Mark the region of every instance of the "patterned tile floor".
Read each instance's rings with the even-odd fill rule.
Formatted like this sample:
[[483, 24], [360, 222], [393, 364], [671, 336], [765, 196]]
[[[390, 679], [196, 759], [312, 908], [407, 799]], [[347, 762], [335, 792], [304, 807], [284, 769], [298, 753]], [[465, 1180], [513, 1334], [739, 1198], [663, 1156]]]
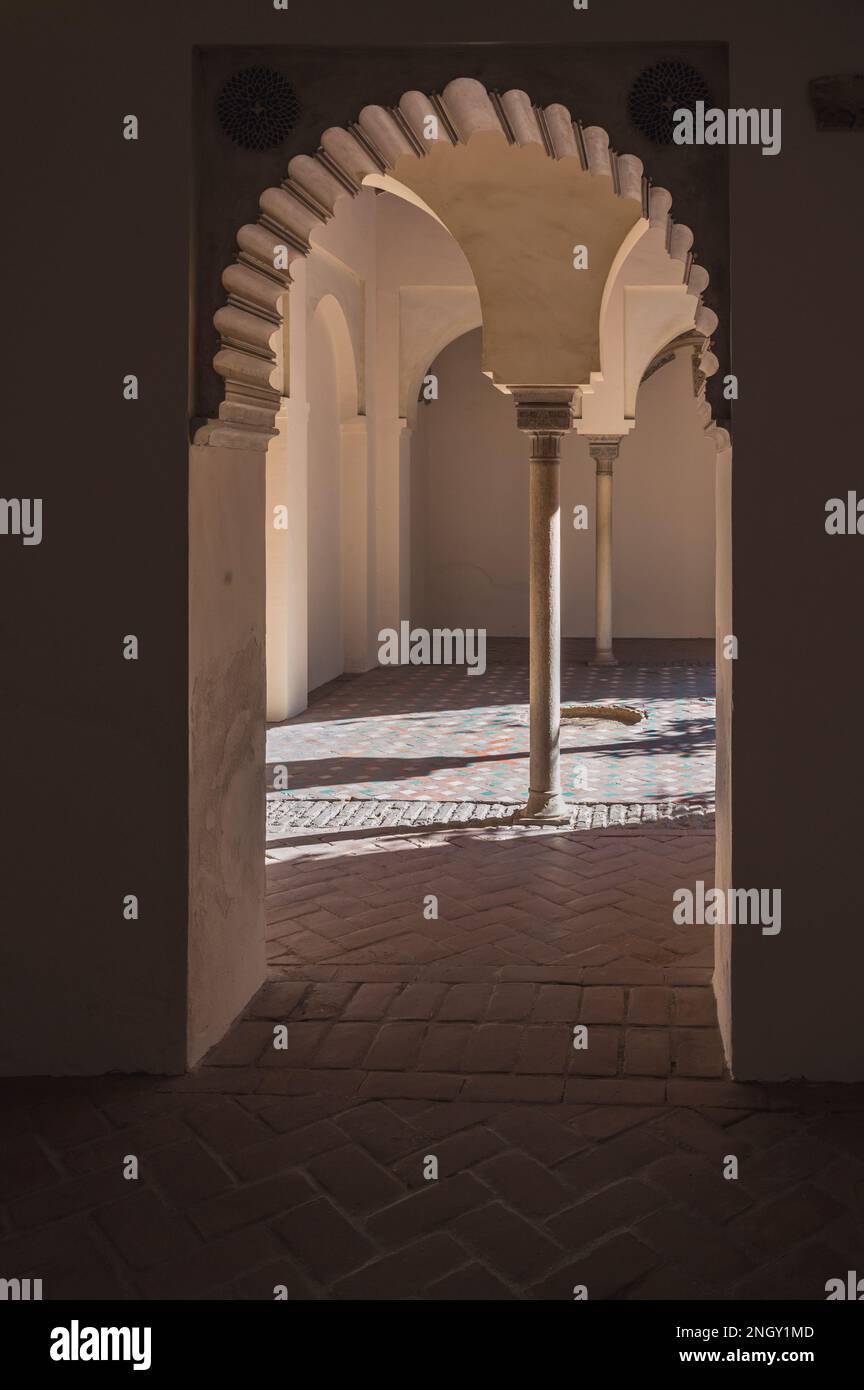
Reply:
[[[351, 799], [518, 802], [524, 800], [528, 782], [528, 672], [526, 643], [493, 643], [484, 675], [470, 677], [464, 668], [379, 668], [359, 676], [343, 677], [322, 688], [307, 712], [269, 730], [267, 755], [272, 788], [274, 765], [285, 765], [279, 786], [284, 799]], [[647, 718], [633, 727], [610, 721], [566, 722], [562, 728], [562, 780], [566, 799], [577, 802], [642, 802], [703, 800], [714, 795], [714, 671], [711, 662], [668, 664], [669, 646], [659, 642], [654, 652], [643, 642], [638, 662], [609, 669], [592, 669], [566, 649], [562, 667], [562, 703], [613, 701], [645, 710]], [[707, 644], [693, 643], [701, 657]]]

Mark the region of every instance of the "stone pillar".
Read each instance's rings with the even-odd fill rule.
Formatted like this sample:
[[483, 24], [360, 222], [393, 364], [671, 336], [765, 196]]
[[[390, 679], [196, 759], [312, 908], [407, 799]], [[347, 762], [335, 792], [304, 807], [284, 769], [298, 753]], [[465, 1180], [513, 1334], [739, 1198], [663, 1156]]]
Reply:
[[530, 795], [521, 819], [543, 824], [567, 823], [568, 818], [561, 791], [560, 772], [560, 507], [559, 502], [560, 448], [562, 436], [572, 428], [572, 391], [515, 391], [518, 429], [531, 435], [530, 490]]
[[370, 499], [369, 454], [366, 416], [358, 415], [341, 422], [341, 512], [343, 665], [346, 673], [366, 672], [375, 664], [369, 640], [371, 602], [370, 579]]
[[277, 419], [278, 436], [269, 443], [266, 459], [266, 629], [267, 721], [280, 722], [301, 712], [307, 707], [308, 682], [307, 677], [307, 499], [309, 402], [298, 397], [286, 398]]
[[590, 436], [589, 451], [596, 464], [595, 571], [595, 654], [589, 665], [605, 666], [618, 665], [613, 650], [612, 605], [612, 494], [613, 464], [619, 453], [620, 436]]

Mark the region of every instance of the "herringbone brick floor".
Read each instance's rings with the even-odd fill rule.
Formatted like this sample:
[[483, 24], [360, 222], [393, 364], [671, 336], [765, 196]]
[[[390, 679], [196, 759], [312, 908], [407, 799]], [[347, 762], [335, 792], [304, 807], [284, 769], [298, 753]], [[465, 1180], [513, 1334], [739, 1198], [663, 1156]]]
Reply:
[[[523, 831], [460, 832], [287, 850], [270, 869], [270, 921], [275, 977], [202, 1067], [186, 1077], [25, 1080], [0, 1085], [0, 1277], [42, 1278], [45, 1298], [273, 1299], [278, 1288], [291, 1299], [571, 1299], [582, 1284], [591, 1299], [825, 1298], [825, 1281], [860, 1267], [864, 1213], [864, 1087], [740, 1085], [722, 1075], [710, 989], [710, 944], [703, 929], [670, 925], [670, 891], [710, 877], [711, 841], [705, 834], [621, 832], [564, 835]], [[589, 1047], [573, 1048], [573, 1027], [587, 1025]], [[731, 1156], [739, 1161], [738, 1179], [723, 1177]], [[124, 1178], [130, 1156], [138, 1160], [138, 1179]], [[438, 921], [423, 913], [437, 896]]]
[[[552, 1101], [590, 1095], [597, 1077], [619, 1077], [627, 1098], [663, 1099], [667, 1082], [724, 1075], [711, 986], [712, 929], [671, 924], [673, 887], [712, 879], [712, 834], [607, 832], [552, 834], [505, 827], [288, 849], [269, 869], [268, 922], [272, 965], [288, 982], [263, 1017], [246, 1020], [212, 1060], [274, 1066], [293, 1056], [299, 1085], [305, 1070], [362, 1077], [363, 1094]], [[272, 1018], [287, 1023], [287, 1048], [274, 1052]], [[575, 1048], [573, 1029], [587, 1026], [587, 1047]]]
[[[701, 973], [698, 983], [709, 980], [713, 961], [711, 928], [673, 926], [671, 895], [674, 887], [712, 881], [714, 833], [670, 830], [548, 833], [506, 826], [327, 844], [272, 851], [268, 875], [268, 930], [273, 964], [283, 968], [318, 966], [317, 978], [351, 978], [345, 968], [402, 967], [402, 980], [430, 965], [437, 975], [440, 961], [470, 980], [473, 966], [513, 971], [538, 966], [566, 967], [568, 982], [612, 982], [583, 972], [614, 966], [616, 983], [663, 984], [663, 970], [677, 966]], [[535, 978], [509, 973], [503, 979]], [[689, 975], [677, 982], [694, 983], [697, 978]]]

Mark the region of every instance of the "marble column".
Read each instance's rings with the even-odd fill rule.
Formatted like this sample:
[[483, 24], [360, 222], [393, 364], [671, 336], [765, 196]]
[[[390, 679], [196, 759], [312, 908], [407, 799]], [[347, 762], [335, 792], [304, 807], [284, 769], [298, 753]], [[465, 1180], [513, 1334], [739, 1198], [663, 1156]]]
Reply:
[[560, 758], [560, 452], [562, 438], [572, 427], [572, 391], [514, 392], [518, 428], [531, 436], [530, 486], [530, 763], [529, 798], [521, 819], [537, 824], [560, 824], [569, 821], [561, 791]]
[[589, 436], [589, 451], [596, 464], [595, 543], [595, 653], [589, 665], [607, 666], [618, 665], [613, 650], [612, 605], [612, 496], [613, 464], [619, 453], [620, 436]]

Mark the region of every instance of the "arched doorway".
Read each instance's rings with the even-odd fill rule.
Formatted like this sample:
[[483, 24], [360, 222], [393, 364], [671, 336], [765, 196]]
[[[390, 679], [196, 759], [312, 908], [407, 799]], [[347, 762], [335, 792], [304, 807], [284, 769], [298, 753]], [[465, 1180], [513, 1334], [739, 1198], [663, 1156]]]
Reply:
[[[638, 385], [657, 353], [685, 333], [693, 332], [702, 371], [709, 370], [708, 333], [699, 298], [706, 279], [689, 258], [690, 233], [669, 223], [669, 195], [644, 184], [639, 160], [610, 153], [605, 132], [579, 127], [561, 106], [538, 113], [520, 91], [493, 100], [477, 82], [461, 78], [434, 100], [408, 92], [396, 112], [366, 107], [356, 128], [326, 131], [318, 156], [293, 160], [286, 185], [262, 194], [260, 223], [240, 230], [238, 264], [224, 273], [230, 303], [217, 317], [224, 344], [215, 364], [226, 380], [226, 397], [217, 420], [198, 439], [211, 448], [267, 447], [283, 397], [282, 366], [271, 342], [291, 273], [315, 242], [315, 228], [337, 210], [339, 200], [369, 187], [400, 196], [449, 229], [471, 265], [483, 324], [483, 369], [517, 404], [517, 427], [532, 436], [532, 764], [529, 809], [540, 822], [561, 822], [558, 666], [559, 540], [558, 464], [561, 440], [572, 428], [605, 446], [632, 431]], [[395, 508], [397, 568], [387, 572], [378, 543], [375, 576], [376, 621], [399, 610], [404, 573], [399, 543], [404, 477], [399, 426], [392, 419], [375, 427], [391, 437], [390, 462], [374, 464], [375, 520]], [[584, 242], [572, 245], [575, 210]], [[715, 431], [718, 449], [729, 444]]]

